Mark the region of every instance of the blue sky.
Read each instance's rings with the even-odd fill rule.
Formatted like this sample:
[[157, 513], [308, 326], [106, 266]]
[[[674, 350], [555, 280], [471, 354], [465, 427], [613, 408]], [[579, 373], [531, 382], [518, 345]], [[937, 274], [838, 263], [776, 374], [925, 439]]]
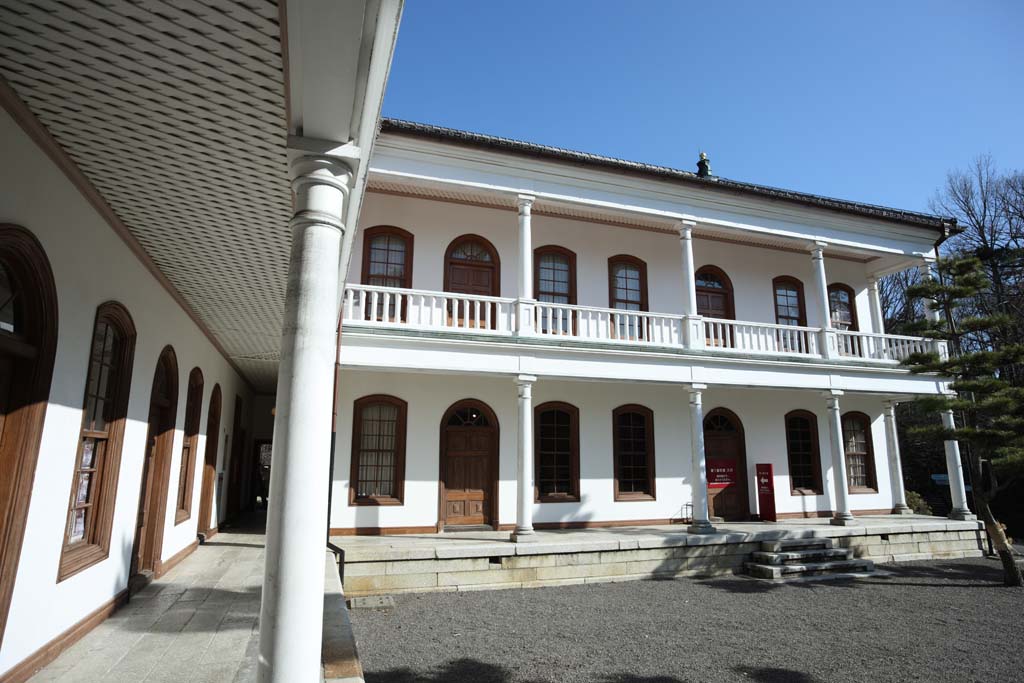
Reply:
[[500, 2], [440, 0], [407, 0], [384, 107], [384, 115], [692, 170], [701, 149], [708, 151], [716, 176], [922, 211], [950, 169], [964, 166], [977, 154], [990, 153], [1002, 169], [1024, 169], [1024, 3], [1017, 0], [898, 0], [732, 2], [565, 0]]

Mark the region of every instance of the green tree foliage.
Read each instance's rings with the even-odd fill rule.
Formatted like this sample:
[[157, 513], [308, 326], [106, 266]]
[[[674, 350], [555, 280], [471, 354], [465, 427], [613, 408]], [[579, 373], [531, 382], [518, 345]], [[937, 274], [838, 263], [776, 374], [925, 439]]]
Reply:
[[1004, 565], [1004, 580], [1007, 585], [1022, 586], [1024, 582], [1002, 528], [992, 513], [991, 503], [1000, 490], [1020, 474], [1024, 460], [1024, 386], [1020, 386], [1020, 369], [1024, 364], [1024, 346], [1005, 332], [1019, 322], [998, 309], [988, 312], [978, 302], [993, 290], [991, 270], [986, 268], [983, 258], [1003, 258], [973, 249], [949, 254], [937, 261], [935, 279], [922, 279], [906, 288], [907, 298], [923, 300], [927, 307], [941, 314], [934, 320], [922, 319], [906, 325], [905, 329], [936, 340], [936, 351], [911, 356], [905, 362], [914, 372], [935, 374], [951, 379], [949, 395], [922, 398], [915, 401], [919, 407], [930, 413], [952, 410], [957, 417], [957, 426], [951, 429], [935, 424], [919, 424], [912, 431], [941, 440], [958, 440], [965, 449], [972, 478], [976, 508]]

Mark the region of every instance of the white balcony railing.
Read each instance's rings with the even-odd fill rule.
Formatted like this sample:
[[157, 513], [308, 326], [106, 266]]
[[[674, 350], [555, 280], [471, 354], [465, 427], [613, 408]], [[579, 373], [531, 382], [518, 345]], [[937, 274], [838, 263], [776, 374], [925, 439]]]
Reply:
[[343, 304], [343, 323], [355, 323], [378, 326], [464, 331], [484, 334], [511, 335], [515, 329], [515, 300], [506, 298], [360, 285], [347, 285]]
[[619, 343], [664, 346], [683, 346], [683, 316], [656, 313], [538, 302], [532, 304], [533, 310], [533, 333], [543, 337], [566, 337], [591, 341], [611, 341]]
[[753, 354], [786, 355], [820, 355], [818, 341], [821, 329], [815, 328], [709, 318], [703, 318], [703, 324], [707, 347], [722, 350]]
[[[924, 353], [936, 348], [935, 342], [923, 338], [698, 317], [552, 303], [486, 296], [351, 284], [346, 286], [343, 302], [343, 325], [348, 326], [365, 326], [465, 332], [473, 334], [507, 336], [517, 335], [535, 339], [566, 340], [635, 345], [641, 347], [664, 347], [766, 356], [854, 359], [870, 363], [895, 364], [915, 353]], [[938, 344], [940, 355], [945, 349]]]

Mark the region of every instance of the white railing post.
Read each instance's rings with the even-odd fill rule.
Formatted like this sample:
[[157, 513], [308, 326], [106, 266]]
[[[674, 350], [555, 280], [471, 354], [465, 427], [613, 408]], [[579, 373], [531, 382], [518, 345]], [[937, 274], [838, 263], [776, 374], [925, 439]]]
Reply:
[[821, 339], [820, 350], [822, 356], [827, 359], [836, 358], [840, 355], [837, 336], [831, 325], [831, 315], [828, 297], [827, 282], [823, 251], [825, 242], [815, 242], [811, 247], [813, 273], [817, 292], [816, 302], [819, 308], [819, 315], [821, 319], [821, 330], [820, 335]]

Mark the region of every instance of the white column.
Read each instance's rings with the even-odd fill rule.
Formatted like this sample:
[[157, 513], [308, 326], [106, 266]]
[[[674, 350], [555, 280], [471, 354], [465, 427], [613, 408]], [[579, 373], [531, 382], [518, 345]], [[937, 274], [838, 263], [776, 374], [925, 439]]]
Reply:
[[[958, 442], [954, 440], [946, 440], [944, 444], [949, 484], [952, 503], [952, 510], [949, 515], [950, 519], [963, 520], [972, 520], [977, 518], [970, 510], [967, 503], [965, 483], [961, 457]], [[947, 429], [955, 429], [955, 420], [952, 410], [946, 410], [941, 412], [942, 425]]]
[[[925, 317], [929, 320], [935, 322], [940, 320], [940, 312], [933, 306], [933, 302], [925, 297], [924, 301]], [[927, 281], [934, 280], [933, 265], [932, 261], [926, 261], [918, 266], [920, 276], [923, 281]]]
[[850, 509], [849, 498], [848, 479], [845, 463], [840, 404], [839, 398], [843, 392], [834, 391], [829, 394], [827, 399], [831, 454], [834, 486], [835, 509], [831, 521], [832, 525], [848, 526], [856, 523]]
[[282, 335], [274, 431], [274, 460], [269, 488], [274, 492], [267, 513], [266, 554], [260, 621], [258, 680], [262, 683], [316, 683], [321, 677], [321, 644], [324, 579], [323, 558], [327, 529], [329, 448], [331, 440], [331, 410], [337, 338], [337, 300], [344, 211], [352, 175], [347, 165], [328, 157], [309, 156], [296, 158], [291, 164], [292, 186], [295, 196], [295, 211], [290, 223], [292, 239]]
[[818, 307], [822, 330], [820, 346], [820, 352], [826, 358], [835, 358], [839, 356], [838, 347], [838, 340], [831, 324], [831, 315], [828, 297], [827, 282], [823, 251], [825, 243], [816, 241], [811, 247], [812, 267], [816, 293], [815, 302]]
[[533, 327], [533, 306], [534, 294], [533, 290], [534, 276], [531, 215], [531, 209], [536, 197], [522, 194], [517, 196], [518, 218], [518, 238], [519, 254], [517, 320], [517, 332], [521, 334], [529, 332]]
[[708, 512], [708, 495], [705, 450], [704, 446], [703, 423], [702, 390], [707, 388], [704, 384], [692, 384], [689, 391], [691, 446], [691, 467], [692, 517], [688, 532], [702, 534], [713, 533], [717, 530], [710, 522]]
[[703, 348], [705, 336], [703, 332], [703, 324], [699, 315], [697, 307], [695, 280], [695, 266], [692, 242], [692, 231], [697, 222], [690, 220], [681, 220], [678, 227], [682, 254], [684, 319], [683, 336], [683, 342], [686, 347], [692, 349]]
[[534, 481], [534, 448], [532, 386], [537, 378], [531, 375], [520, 375], [515, 379], [518, 391], [517, 486], [517, 515], [516, 526], [511, 539], [518, 543], [536, 541], [536, 536], [533, 529]]
[[907, 506], [906, 502], [895, 410], [897, 401], [887, 401], [884, 406], [884, 420], [889, 469], [893, 503], [893, 514], [911, 514], [912, 510]]
[[884, 318], [884, 314], [881, 303], [878, 278], [869, 275], [868, 280], [869, 308], [872, 321], [872, 328], [875, 333], [880, 334], [885, 334]]

